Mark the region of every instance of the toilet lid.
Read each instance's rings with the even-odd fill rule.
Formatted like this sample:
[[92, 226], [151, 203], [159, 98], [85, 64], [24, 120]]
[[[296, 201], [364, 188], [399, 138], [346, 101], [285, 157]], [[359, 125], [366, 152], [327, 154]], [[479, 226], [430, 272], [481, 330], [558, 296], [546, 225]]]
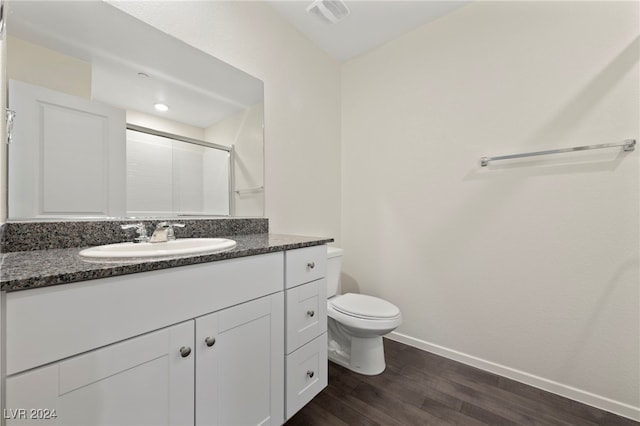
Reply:
[[376, 318], [383, 319], [396, 317], [400, 314], [400, 310], [393, 304], [385, 300], [371, 296], [359, 294], [348, 293], [335, 298], [330, 301], [332, 307], [338, 311], [348, 315], [363, 318]]

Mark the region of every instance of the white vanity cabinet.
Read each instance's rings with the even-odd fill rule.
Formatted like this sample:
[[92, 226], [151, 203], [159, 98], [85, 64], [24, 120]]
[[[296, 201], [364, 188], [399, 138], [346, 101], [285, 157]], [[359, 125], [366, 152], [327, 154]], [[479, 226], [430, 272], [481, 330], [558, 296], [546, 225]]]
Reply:
[[[56, 410], [56, 418], [49, 418], [49, 424], [72, 425], [180, 425], [283, 424], [284, 417], [284, 253], [280, 252], [87, 281], [65, 285], [7, 293], [6, 298], [6, 391], [5, 419], [7, 424], [47, 424], [46, 420], [30, 417], [31, 409]], [[210, 347], [206, 343], [209, 337], [217, 339]]]
[[92, 280], [70, 284], [6, 293], [5, 316], [6, 402], [2, 419], [8, 425], [37, 424], [82, 425], [280, 425], [327, 385], [326, 298], [326, 246], [313, 247]]
[[84, 425], [194, 425], [213, 425], [280, 425], [283, 421], [283, 400], [284, 386], [283, 353], [284, 295], [280, 292], [229, 308], [42, 367], [12, 376], [7, 379], [7, 407], [12, 407], [6, 425], [34, 424]]
[[328, 385], [327, 327], [326, 266], [327, 257], [326, 246], [322, 245], [287, 251], [285, 255], [286, 342], [285, 351], [286, 379], [285, 418], [289, 419], [323, 389]]

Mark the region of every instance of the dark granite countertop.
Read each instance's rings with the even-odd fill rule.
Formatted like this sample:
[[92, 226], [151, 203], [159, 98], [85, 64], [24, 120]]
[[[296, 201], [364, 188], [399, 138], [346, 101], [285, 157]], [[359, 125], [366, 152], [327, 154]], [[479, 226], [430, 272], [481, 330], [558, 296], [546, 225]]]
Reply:
[[129, 260], [124, 262], [99, 262], [83, 260], [78, 254], [84, 247], [10, 252], [2, 255], [0, 267], [0, 290], [9, 292], [121, 275], [234, 258], [287, 250], [324, 244], [334, 240], [330, 238], [284, 235], [264, 233], [260, 234], [236, 235], [227, 237], [237, 241], [237, 246], [231, 250], [212, 254], [173, 256], [160, 259]]

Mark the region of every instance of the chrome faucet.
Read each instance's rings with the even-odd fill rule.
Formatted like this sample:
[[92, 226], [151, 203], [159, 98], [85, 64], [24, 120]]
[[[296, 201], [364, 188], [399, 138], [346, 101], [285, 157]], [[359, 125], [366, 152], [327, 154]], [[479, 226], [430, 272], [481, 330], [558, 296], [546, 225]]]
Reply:
[[136, 223], [138, 224], [133, 224], [121, 225], [121, 229], [125, 230], [130, 229], [135, 229], [137, 233], [138, 236], [134, 239], [134, 243], [147, 242], [148, 242], [150, 238], [147, 234], [146, 226], [142, 223]]
[[171, 241], [176, 239], [174, 231], [174, 227], [179, 227], [184, 228], [185, 224], [171, 223], [164, 221], [157, 224], [155, 229], [149, 241], [151, 243]]

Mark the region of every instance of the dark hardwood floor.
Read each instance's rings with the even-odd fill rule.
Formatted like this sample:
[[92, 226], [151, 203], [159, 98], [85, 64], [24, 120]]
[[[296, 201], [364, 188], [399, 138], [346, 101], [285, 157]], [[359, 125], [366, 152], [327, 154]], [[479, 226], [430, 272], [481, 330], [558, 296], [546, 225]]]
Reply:
[[640, 426], [639, 423], [512, 380], [389, 340], [384, 338], [387, 369], [379, 376], [363, 376], [329, 362], [329, 386], [287, 422], [286, 426], [305, 425], [525, 425], [572, 425]]

